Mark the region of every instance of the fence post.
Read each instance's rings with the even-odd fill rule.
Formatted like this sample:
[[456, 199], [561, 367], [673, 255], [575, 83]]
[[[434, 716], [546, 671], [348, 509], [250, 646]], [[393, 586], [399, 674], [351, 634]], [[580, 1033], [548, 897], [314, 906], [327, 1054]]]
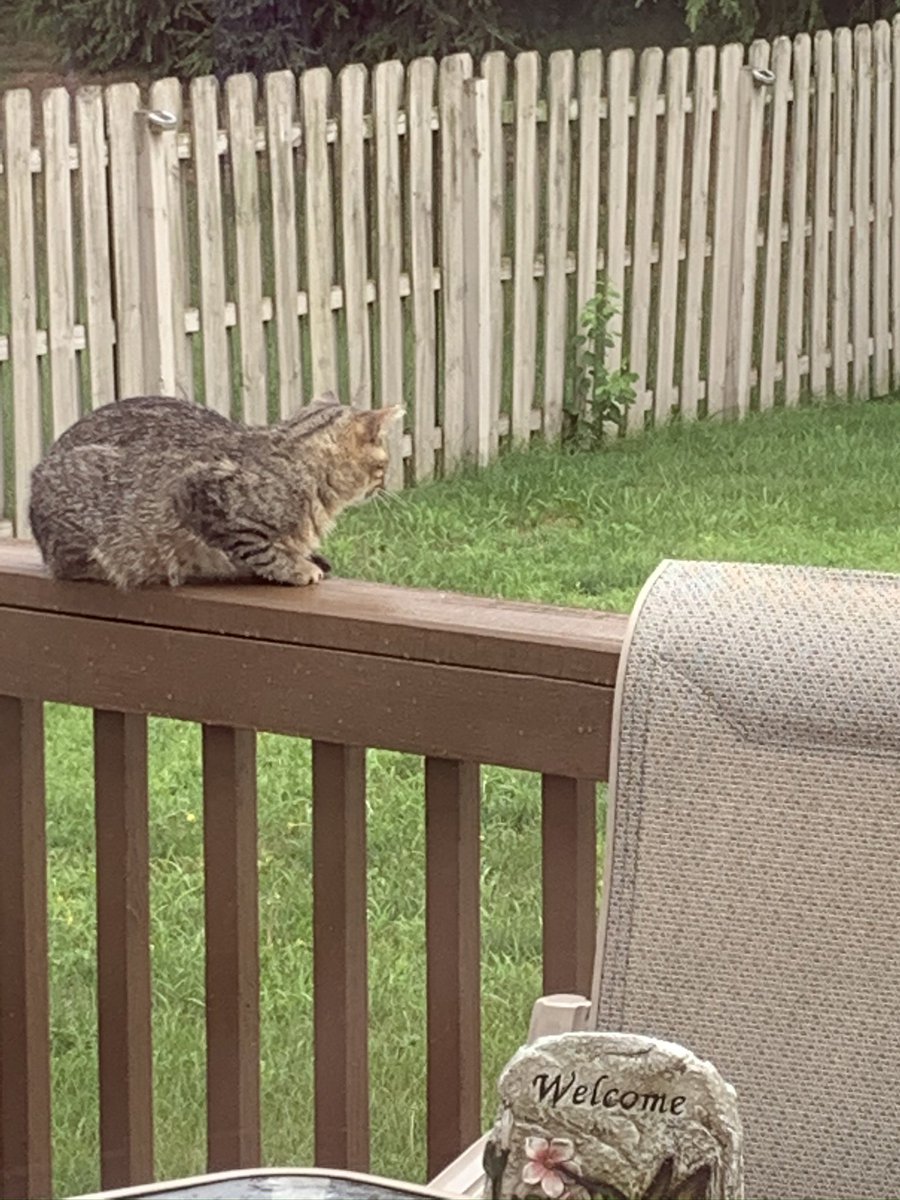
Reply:
[[749, 409], [756, 289], [761, 155], [764, 116], [768, 85], [775, 80], [768, 70], [769, 42], [754, 42], [750, 49], [749, 63], [741, 69], [738, 81], [737, 155], [735, 162], [733, 238], [730, 265], [729, 316], [726, 338], [725, 391], [723, 411], [726, 416], [745, 416]]
[[463, 151], [463, 214], [465, 231], [463, 250], [464, 292], [464, 414], [463, 448], [465, 457], [481, 466], [487, 465], [491, 458], [492, 308], [490, 109], [489, 83], [485, 78], [470, 78], [463, 81], [463, 112], [462, 129]]
[[171, 210], [167, 175], [172, 144], [177, 135], [177, 114], [161, 109], [138, 109], [135, 113], [135, 129], [137, 161], [141, 296], [141, 325], [143, 356], [143, 387], [146, 394], [177, 395], [177, 390], [173, 224], [181, 215]]

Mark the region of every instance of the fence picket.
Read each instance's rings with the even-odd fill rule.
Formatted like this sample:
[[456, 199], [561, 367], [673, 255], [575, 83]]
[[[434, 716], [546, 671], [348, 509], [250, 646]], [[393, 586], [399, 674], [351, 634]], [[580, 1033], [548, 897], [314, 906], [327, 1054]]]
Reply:
[[367, 73], [365, 66], [356, 64], [344, 68], [339, 75], [341, 146], [341, 204], [343, 251], [343, 307], [346, 326], [348, 370], [349, 401], [362, 407], [371, 407], [372, 399], [370, 319], [367, 291], [368, 279], [368, 254], [364, 125]]
[[490, 259], [490, 172], [489, 151], [490, 135], [488, 115], [489, 95], [487, 80], [471, 79], [464, 82], [463, 130], [467, 152], [463, 164], [464, 209], [466, 230], [466, 251], [464, 307], [465, 313], [465, 378], [464, 449], [467, 460], [483, 467], [489, 463], [491, 454], [491, 343], [492, 324], [489, 317], [491, 300]]
[[891, 242], [891, 284], [892, 387], [900, 387], [900, 15], [892, 23], [892, 110], [893, 114], [892, 139], [891, 203], [892, 207]]
[[873, 373], [873, 389], [876, 396], [884, 396], [890, 389], [890, 277], [887, 267], [890, 262], [890, 220], [891, 86], [891, 31], [887, 21], [877, 21], [873, 28], [875, 59], [874, 166], [873, 322], [874, 344]]
[[792, 406], [798, 402], [800, 391], [800, 360], [803, 350], [804, 315], [806, 308], [806, 235], [809, 145], [810, 39], [806, 33], [794, 38], [793, 53], [793, 98], [790, 182], [790, 213], [788, 259], [788, 286], [784, 357], [785, 403]]
[[53, 423], [52, 434], [55, 438], [72, 424], [79, 416], [79, 394], [74, 341], [75, 311], [75, 275], [71, 170], [69, 160], [70, 128], [70, 98], [67, 89], [55, 88], [45, 92], [43, 98], [43, 117], [46, 257], [47, 261], [48, 326]]
[[266, 350], [262, 317], [262, 268], [259, 215], [260, 211], [255, 134], [256, 86], [254, 76], [244, 74], [230, 77], [226, 84], [230, 156], [234, 196], [237, 282], [237, 306], [240, 334], [240, 391], [243, 419], [251, 423], [265, 423], [267, 411]]
[[580, 56], [578, 66], [579, 141], [578, 156], [578, 227], [576, 293], [577, 316], [596, 292], [599, 256], [601, 138], [601, 105], [603, 81], [603, 56], [600, 50], [588, 50]]
[[792, 45], [788, 37], [779, 37], [773, 45], [772, 66], [774, 79], [771, 120], [771, 149], [768, 191], [768, 212], [766, 238], [764, 289], [761, 318], [763, 323], [759, 370], [759, 406], [762, 411], [774, 404], [779, 337], [781, 330], [781, 303], [785, 180], [786, 174], [788, 101], [791, 78]]
[[462, 460], [464, 434], [465, 378], [464, 374], [465, 342], [464, 288], [465, 234], [463, 206], [463, 152], [462, 129], [463, 81], [472, 75], [471, 57], [467, 55], [454, 55], [442, 60], [439, 73], [439, 101], [442, 221], [441, 226], [441, 296], [443, 307], [443, 401], [441, 410], [443, 467], [445, 471], [454, 469]]
[[140, 231], [138, 216], [138, 169], [135, 130], [137, 110], [141, 107], [140, 93], [136, 83], [123, 83], [110, 86], [106, 93], [107, 102], [113, 257], [115, 288], [117, 390], [119, 398], [141, 394], [144, 389]]
[[[189, 267], [187, 199], [181, 167], [176, 132], [170, 132], [163, 140], [166, 151], [167, 208], [170, 222], [169, 249], [172, 260], [172, 322], [174, 342], [175, 389], [177, 394], [189, 400], [194, 400], [194, 378], [192, 346], [186, 330], [186, 311], [191, 305], [191, 283]], [[180, 129], [183, 118], [183, 91], [181, 82], [173, 77], [154, 82], [150, 91], [151, 108], [160, 108], [173, 113]]]
[[871, 316], [870, 275], [871, 237], [870, 215], [871, 197], [871, 114], [872, 48], [871, 28], [861, 25], [853, 31], [854, 49], [854, 94], [853, 183], [853, 252], [852, 267], [853, 357], [853, 393], [856, 398], [868, 398], [871, 394], [870, 349]]
[[749, 409], [758, 257], [757, 245], [759, 221], [760, 178], [763, 126], [767, 91], [755, 83], [751, 70], [768, 68], [770, 43], [757, 41], [750, 46], [748, 66], [741, 73], [738, 92], [740, 109], [734, 186], [735, 222], [731, 267], [732, 277], [729, 304], [727, 344], [726, 387], [723, 410], [743, 417]]
[[295, 181], [295, 128], [297, 92], [296, 79], [292, 71], [278, 71], [267, 76], [265, 82], [267, 133], [272, 210], [272, 229], [275, 285], [274, 312], [277, 334], [278, 392], [278, 410], [280, 417], [286, 418], [297, 412], [303, 402], [303, 390], [298, 309], [298, 256]]
[[543, 400], [543, 429], [546, 440], [557, 440], [562, 433], [566, 362], [568, 347], [567, 301], [568, 283], [567, 274], [568, 232], [572, 160], [570, 110], [573, 93], [575, 60], [572, 51], [558, 51], [550, 56], [548, 88], [548, 119], [547, 226], [545, 256], [544, 387]]
[[527, 444], [531, 433], [531, 414], [535, 387], [537, 302], [534, 272], [537, 238], [537, 105], [540, 69], [540, 56], [534, 51], [517, 56], [515, 67], [515, 99], [516, 121], [514, 293], [513, 358], [513, 380], [511, 426], [512, 442], [517, 445]]
[[501, 270], [505, 246], [507, 178], [503, 117], [507, 86], [507, 57], [503, 51], [495, 51], [484, 56], [481, 72], [488, 83], [490, 179], [490, 268], [491, 290], [490, 314], [491, 324], [491, 406], [489, 439], [492, 456], [496, 454], [499, 446], [499, 425], [504, 373], [504, 291]]
[[[162, 205], [160, 250], [154, 257], [153, 270], [162, 287], [158, 287], [158, 303], [166, 307], [160, 312], [158, 336], [165, 338], [165, 360], [172, 393], [186, 399], [193, 400], [193, 367], [191, 347], [186, 333], [185, 314], [190, 302], [186, 221], [182, 193], [182, 182], [176, 131], [148, 134], [158, 159], [158, 165], [161, 170], [159, 201]], [[171, 112], [180, 126], [182, 115], [182, 88], [178, 80], [170, 78], [155, 82], [150, 89], [150, 108]], [[146, 307], [148, 290], [146, 278], [143, 284]], [[145, 332], [145, 348], [149, 339]]]
[[219, 86], [214, 77], [204, 77], [192, 80], [190, 92], [198, 228], [200, 309], [203, 359], [204, 400], [206, 405], [226, 415], [231, 415], [232, 399], [226, 318], [226, 289], [225, 256], [220, 160], [217, 147]]
[[685, 125], [685, 108], [690, 55], [686, 48], [680, 47], [670, 52], [667, 58], [666, 75], [666, 144], [662, 225], [656, 372], [655, 377], [655, 419], [660, 422], [668, 418], [675, 402], [674, 372], [678, 311], [679, 254], [681, 240]]
[[434, 186], [433, 173], [434, 139], [432, 127], [436, 65], [432, 58], [414, 60], [410, 67], [407, 105], [410, 171], [409, 215], [411, 236], [411, 286], [414, 339], [414, 403], [412, 449], [412, 470], [415, 481], [426, 481], [434, 475], [434, 437], [436, 422], [436, 329], [434, 279]]
[[9, 238], [9, 276], [10, 294], [15, 300], [10, 306], [10, 346], [12, 362], [13, 402], [13, 443], [15, 458], [15, 528], [18, 536], [27, 537], [28, 523], [27, 513], [30, 473], [41, 457], [42, 443], [40, 392], [37, 358], [37, 283], [35, 267], [35, 239], [32, 176], [30, 166], [32, 139], [32, 109], [30, 92], [25, 88], [8, 91], [4, 100], [6, 189]]
[[814, 54], [816, 120], [815, 125], [815, 193], [813, 223], [810, 350], [810, 389], [813, 397], [822, 397], [826, 389], [829, 336], [828, 301], [831, 200], [833, 65], [832, 36], [829, 31], [819, 31], [816, 36]]
[[305, 166], [306, 196], [309, 324], [311, 343], [313, 396], [338, 388], [334, 322], [331, 302], [334, 268], [331, 167], [327, 138], [327, 123], [331, 92], [331, 77], [327, 68], [315, 68], [302, 75], [301, 90], [306, 156]]
[[651, 292], [651, 260], [654, 242], [657, 165], [658, 103], [663, 61], [662, 50], [650, 47], [640, 57], [636, 157], [636, 172], [632, 253], [632, 277], [628, 347], [629, 366], [635, 374], [635, 401], [627, 411], [628, 429], [642, 429], [651, 403], [647, 381]]
[[708, 45], [699, 49], [695, 55], [692, 96], [691, 179], [684, 308], [685, 316], [681, 382], [680, 411], [683, 418], [691, 419], [697, 415], [700, 392], [701, 349], [704, 323], [703, 297], [706, 265], [707, 228], [709, 208], [709, 183], [711, 159], [712, 122], [716, 61], [716, 49]]
[[712, 269], [707, 387], [707, 414], [722, 412], [726, 402], [725, 391], [733, 231], [732, 227], [735, 192], [734, 185], [738, 130], [738, 84], [743, 58], [743, 46], [731, 44], [722, 48], [719, 53], [719, 62], [716, 125], [717, 149], [715, 175], [715, 205], [712, 256]]
[[845, 395], [848, 389], [850, 286], [850, 235], [851, 159], [853, 148], [853, 116], [852, 33], [847, 29], [838, 29], [834, 35], [835, 67], [835, 110], [836, 114], [833, 257], [833, 302], [832, 375], [834, 392], [838, 395]]
[[76, 94], [76, 118], [78, 138], [82, 244], [86, 317], [86, 340], [89, 360], [90, 384], [87, 406], [94, 409], [116, 399], [114, 346], [115, 338], [112, 303], [109, 230], [109, 206], [105, 152], [103, 93], [97, 85], [79, 88]]
[[[402, 403], [404, 394], [403, 367], [403, 313], [400, 292], [400, 279], [402, 267], [401, 178], [398, 125], [403, 89], [403, 66], [398, 62], [384, 62], [375, 67], [373, 80], [375, 133], [378, 237], [379, 394], [380, 408]], [[389, 490], [399, 490], [403, 485], [403, 469], [401, 453], [402, 425], [393, 421], [389, 435], [393, 441], [386, 485]]]
[[[632, 50], [620, 49], [610, 55], [608, 66], [608, 154], [609, 188], [607, 199], [608, 221], [606, 256], [606, 280], [615, 293], [617, 306], [621, 307], [624, 301], [629, 165], [629, 105], [634, 56]], [[623, 319], [620, 311], [609, 321], [608, 332], [613, 341], [607, 360], [611, 371], [621, 366]]]

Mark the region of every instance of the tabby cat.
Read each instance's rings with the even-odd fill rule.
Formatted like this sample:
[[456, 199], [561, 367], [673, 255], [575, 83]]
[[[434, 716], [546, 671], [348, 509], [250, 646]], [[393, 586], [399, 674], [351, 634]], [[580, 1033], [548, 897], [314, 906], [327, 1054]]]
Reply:
[[101, 580], [125, 590], [158, 582], [176, 586], [188, 580], [251, 577], [293, 585], [318, 583], [331, 568], [315, 551], [342, 509], [369, 497], [383, 487], [388, 458], [385, 436], [388, 424], [402, 414], [400, 407], [366, 411], [343, 405], [329, 392], [289, 419], [269, 427], [244, 426], [191, 402], [165, 397], [136, 397], [115, 402], [90, 413], [62, 434], [32, 473], [30, 524], [48, 569], [56, 578]]

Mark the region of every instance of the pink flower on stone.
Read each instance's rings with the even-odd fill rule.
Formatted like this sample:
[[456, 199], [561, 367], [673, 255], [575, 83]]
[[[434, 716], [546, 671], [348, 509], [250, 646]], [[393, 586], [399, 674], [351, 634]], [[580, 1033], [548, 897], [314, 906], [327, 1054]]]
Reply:
[[523, 1169], [522, 1176], [523, 1182], [529, 1185], [539, 1184], [544, 1194], [556, 1200], [562, 1196], [566, 1188], [567, 1179], [559, 1171], [560, 1165], [570, 1165], [574, 1168], [575, 1147], [571, 1140], [558, 1138], [550, 1140], [539, 1137], [527, 1137], [525, 1143], [525, 1151], [528, 1161]]

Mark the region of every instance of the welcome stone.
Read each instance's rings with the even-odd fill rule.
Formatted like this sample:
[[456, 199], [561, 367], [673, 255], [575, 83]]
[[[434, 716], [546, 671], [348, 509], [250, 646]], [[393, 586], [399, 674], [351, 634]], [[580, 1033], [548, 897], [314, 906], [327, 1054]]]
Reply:
[[677, 1044], [631, 1034], [584, 1032], [542, 1038], [517, 1052], [499, 1080], [500, 1110], [485, 1151], [486, 1197], [520, 1199], [534, 1197], [570, 1200], [742, 1200], [742, 1133], [735, 1092], [712, 1065]]

